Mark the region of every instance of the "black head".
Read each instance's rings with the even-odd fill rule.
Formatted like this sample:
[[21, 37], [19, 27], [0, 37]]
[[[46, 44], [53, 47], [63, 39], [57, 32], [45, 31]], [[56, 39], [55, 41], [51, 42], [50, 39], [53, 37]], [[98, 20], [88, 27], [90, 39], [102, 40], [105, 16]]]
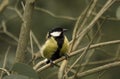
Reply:
[[66, 30], [67, 32], [67, 29], [64, 29], [60, 27], [56, 28], [53, 28], [53, 29], [49, 31], [49, 36], [58, 37], [63, 36], [63, 34]]

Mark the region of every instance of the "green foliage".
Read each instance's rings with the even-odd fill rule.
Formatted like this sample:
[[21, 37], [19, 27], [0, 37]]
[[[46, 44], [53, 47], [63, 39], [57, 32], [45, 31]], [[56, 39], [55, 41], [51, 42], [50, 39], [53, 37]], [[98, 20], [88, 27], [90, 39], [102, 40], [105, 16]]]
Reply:
[[[32, 69], [33, 68], [28, 65], [23, 63], [15, 63], [13, 66], [12, 71], [13, 71], [21, 75], [27, 76], [27, 77], [35, 79], [39, 79], [37, 73]], [[22, 79], [22, 78], [21, 77], [21, 79]], [[25, 79], [26, 79], [26, 78], [25, 77]]]
[[32, 79], [28, 77], [27, 76], [19, 75], [18, 75], [8, 75], [10, 76], [6, 76], [2, 79]]

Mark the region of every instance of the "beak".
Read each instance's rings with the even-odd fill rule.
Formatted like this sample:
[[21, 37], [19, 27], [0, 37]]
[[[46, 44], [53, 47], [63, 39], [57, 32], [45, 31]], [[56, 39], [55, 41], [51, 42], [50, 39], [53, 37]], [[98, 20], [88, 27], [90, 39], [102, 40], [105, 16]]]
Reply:
[[69, 29], [63, 29], [63, 32], [65, 32]]

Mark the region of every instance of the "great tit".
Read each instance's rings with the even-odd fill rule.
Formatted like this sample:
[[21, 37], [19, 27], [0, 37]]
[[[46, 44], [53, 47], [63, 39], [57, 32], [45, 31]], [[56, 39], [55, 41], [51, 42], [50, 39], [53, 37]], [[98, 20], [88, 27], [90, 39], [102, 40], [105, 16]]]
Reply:
[[46, 63], [50, 63], [55, 60], [63, 56], [67, 56], [67, 54], [69, 47], [69, 42], [67, 38], [64, 34], [65, 31], [66, 33], [67, 29], [64, 29], [60, 27], [56, 27], [58, 28], [54, 28], [48, 32], [46, 37], [46, 41], [43, 45], [41, 49], [41, 53], [42, 57], [47, 58], [47, 59]]

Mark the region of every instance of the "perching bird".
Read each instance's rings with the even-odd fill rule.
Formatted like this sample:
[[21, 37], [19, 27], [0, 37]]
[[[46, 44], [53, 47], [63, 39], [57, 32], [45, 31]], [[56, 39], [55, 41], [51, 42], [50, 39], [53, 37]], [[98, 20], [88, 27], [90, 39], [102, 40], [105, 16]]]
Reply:
[[66, 56], [69, 48], [69, 42], [67, 38], [64, 34], [65, 31], [66, 33], [67, 29], [64, 29], [60, 27], [56, 28], [55, 28], [51, 30], [48, 32], [46, 37], [47, 39], [45, 43], [42, 47], [41, 49], [41, 53], [42, 57], [47, 58], [47, 62], [45, 63], [49, 63], [61, 57], [62, 56]]

